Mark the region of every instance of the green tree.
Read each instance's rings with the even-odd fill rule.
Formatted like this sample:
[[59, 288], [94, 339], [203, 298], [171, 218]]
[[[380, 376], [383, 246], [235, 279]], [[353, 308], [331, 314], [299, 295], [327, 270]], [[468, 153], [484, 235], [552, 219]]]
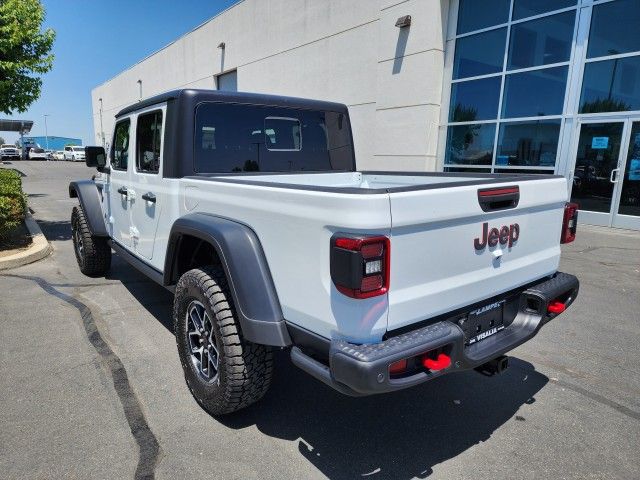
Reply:
[[45, 11], [39, 0], [0, 0], [0, 111], [8, 115], [13, 111], [23, 112], [40, 96], [42, 81], [39, 76], [51, 70], [54, 56], [51, 52], [55, 37], [55, 32], [51, 29], [42, 30], [42, 25], [45, 15]]

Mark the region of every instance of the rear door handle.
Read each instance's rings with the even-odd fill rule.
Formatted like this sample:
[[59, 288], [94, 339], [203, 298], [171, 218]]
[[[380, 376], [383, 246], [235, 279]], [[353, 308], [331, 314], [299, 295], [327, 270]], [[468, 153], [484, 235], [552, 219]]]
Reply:
[[140, 197], [144, 200], [154, 203], [156, 202], [156, 197], [153, 193], [149, 192], [149, 193], [144, 194]]
[[123, 186], [123, 187], [118, 188], [117, 191], [119, 194], [127, 196], [128, 195], [128, 191], [126, 187]]

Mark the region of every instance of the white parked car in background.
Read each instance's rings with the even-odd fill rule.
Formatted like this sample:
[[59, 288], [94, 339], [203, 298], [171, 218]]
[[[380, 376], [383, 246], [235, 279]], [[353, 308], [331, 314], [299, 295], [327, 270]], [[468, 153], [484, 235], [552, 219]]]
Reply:
[[20, 160], [20, 153], [18, 149], [15, 145], [7, 144], [2, 144], [0, 147], [0, 160]]
[[60, 150], [59, 151], [55, 151], [53, 154], [53, 160], [64, 160], [64, 151]]
[[47, 154], [44, 149], [38, 147], [34, 147], [29, 150], [28, 155], [28, 159], [31, 160], [47, 160]]
[[80, 146], [65, 146], [63, 156], [64, 154], [64, 160], [71, 161], [80, 161], [85, 162], [85, 151], [84, 147]]

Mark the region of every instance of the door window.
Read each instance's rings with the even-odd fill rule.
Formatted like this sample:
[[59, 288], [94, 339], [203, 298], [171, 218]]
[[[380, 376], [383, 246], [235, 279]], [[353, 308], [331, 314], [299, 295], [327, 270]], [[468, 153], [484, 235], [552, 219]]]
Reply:
[[137, 121], [136, 136], [136, 171], [146, 173], [157, 173], [159, 170], [161, 146], [162, 124], [162, 111], [156, 111], [139, 116]]
[[603, 123], [585, 124], [581, 126], [572, 191], [572, 200], [580, 205], [581, 210], [610, 213], [613, 196], [614, 184], [611, 180], [617, 167], [622, 138], [624, 123], [619, 121], [614, 123]]
[[618, 214], [640, 216], [640, 122], [634, 122], [632, 126], [624, 176], [622, 182], [620, 202]]
[[130, 119], [125, 120], [117, 123], [115, 129], [113, 147], [112, 145], [111, 167], [116, 170], [127, 170], [128, 162], [128, 156], [130, 133]]

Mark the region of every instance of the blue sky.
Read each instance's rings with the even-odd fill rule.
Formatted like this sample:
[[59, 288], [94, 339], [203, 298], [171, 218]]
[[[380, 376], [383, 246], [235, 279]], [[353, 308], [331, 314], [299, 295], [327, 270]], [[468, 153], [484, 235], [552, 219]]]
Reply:
[[[159, 49], [233, 4], [238, 0], [42, 0], [47, 14], [44, 26], [53, 28], [57, 33], [54, 49], [55, 58], [53, 70], [43, 77], [42, 96], [25, 113], [14, 113], [10, 118], [33, 120], [34, 124], [31, 135], [37, 136], [45, 134], [43, 114], [49, 114], [47, 121], [49, 135], [81, 138], [85, 143], [94, 144], [90, 93], [92, 89], [149, 54]], [[16, 134], [8, 132], [0, 132], [0, 136], [12, 143], [18, 138]]]

